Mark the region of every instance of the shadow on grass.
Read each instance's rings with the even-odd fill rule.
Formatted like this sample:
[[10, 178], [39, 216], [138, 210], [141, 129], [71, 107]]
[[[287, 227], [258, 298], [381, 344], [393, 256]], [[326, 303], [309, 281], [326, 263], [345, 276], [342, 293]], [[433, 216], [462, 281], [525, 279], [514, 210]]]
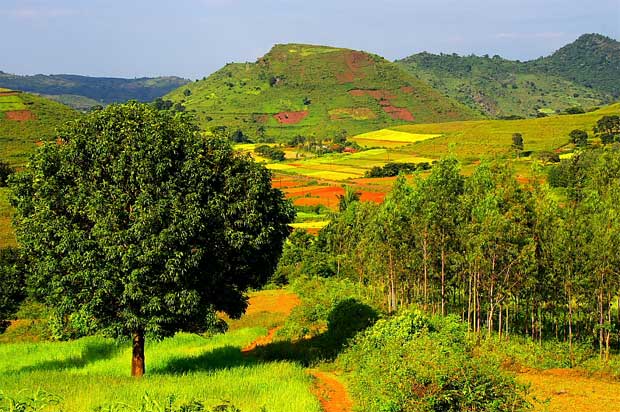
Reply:
[[67, 359], [57, 360], [43, 361], [20, 369], [19, 372], [50, 371], [60, 371], [68, 369], [76, 369], [83, 368], [90, 363], [110, 358], [117, 354], [123, 348], [114, 342], [88, 342], [79, 356], [74, 356]]
[[235, 346], [224, 346], [196, 356], [180, 356], [169, 360], [162, 366], [156, 366], [147, 370], [149, 374], [163, 375], [168, 374], [177, 375], [195, 372], [205, 372], [246, 366], [250, 366], [272, 361], [292, 361], [306, 366], [311, 365], [323, 360], [333, 360], [346, 346], [347, 342], [360, 331], [373, 324], [379, 316], [374, 309], [353, 299], [347, 299], [335, 306], [328, 318], [328, 328], [326, 332], [313, 338], [295, 341], [290, 340], [273, 342], [262, 346], [258, 346], [251, 351], [242, 353], [240, 348]]
[[333, 308], [328, 317], [328, 327], [326, 332], [308, 339], [276, 341], [263, 346], [258, 346], [247, 354], [264, 361], [278, 361], [283, 360], [296, 362], [308, 367], [322, 361], [332, 361], [345, 349], [349, 341], [359, 332], [374, 324], [378, 318], [378, 314], [373, 308], [354, 299], [350, 298], [340, 302]]
[[253, 365], [259, 363], [258, 359], [252, 357], [244, 356], [239, 347], [231, 346], [224, 346], [196, 356], [174, 358], [170, 360], [163, 366], [150, 368], [149, 373], [156, 374], [181, 374], [193, 372], [210, 371]]

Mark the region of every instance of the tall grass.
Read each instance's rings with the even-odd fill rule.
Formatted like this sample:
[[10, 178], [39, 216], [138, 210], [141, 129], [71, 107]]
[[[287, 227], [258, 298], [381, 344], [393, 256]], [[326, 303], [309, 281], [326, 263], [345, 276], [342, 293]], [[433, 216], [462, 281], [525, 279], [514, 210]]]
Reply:
[[246, 328], [209, 338], [190, 334], [180, 334], [159, 342], [149, 341], [146, 348], [147, 374], [142, 380], [129, 377], [131, 353], [130, 344], [98, 337], [91, 337], [69, 342], [54, 342], [0, 345], [0, 389], [8, 395], [17, 396], [21, 390], [36, 392], [39, 388], [59, 396], [63, 399], [58, 408], [64, 412], [87, 411], [115, 402], [137, 405], [147, 392], [150, 398], [163, 403], [172, 394], [180, 401], [201, 400], [209, 407], [229, 401], [243, 411], [319, 411], [318, 403], [309, 391], [310, 379], [300, 366], [287, 362], [264, 363], [242, 355], [239, 349], [267, 332], [264, 327]]

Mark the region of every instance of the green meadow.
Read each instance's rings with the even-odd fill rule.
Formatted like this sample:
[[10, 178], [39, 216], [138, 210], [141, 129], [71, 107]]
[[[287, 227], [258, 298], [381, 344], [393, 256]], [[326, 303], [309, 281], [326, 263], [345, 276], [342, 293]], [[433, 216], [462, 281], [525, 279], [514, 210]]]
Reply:
[[287, 412], [317, 412], [321, 409], [310, 391], [311, 379], [298, 364], [287, 362], [262, 362], [242, 354], [240, 349], [268, 332], [266, 328], [253, 326], [236, 330], [209, 338], [198, 335], [181, 333], [159, 342], [147, 341], [146, 353], [147, 375], [138, 380], [129, 376], [131, 353], [130, 344], [99, 337], [90, 337], [68, 342], [18, 343], [7, 343], [0, 345], [0, 393], [17, 398], [41, 389], [60, 397], [61, 401], [56, 410], [66, 412], [91, 411], [98, 407], [108, 407], [116, 403], [139, 405], [145, 395], [162, 404], [172, 394], [180, 403], [199, 399], [209, 408], [228, 401], [244, 412], [260, 411]]

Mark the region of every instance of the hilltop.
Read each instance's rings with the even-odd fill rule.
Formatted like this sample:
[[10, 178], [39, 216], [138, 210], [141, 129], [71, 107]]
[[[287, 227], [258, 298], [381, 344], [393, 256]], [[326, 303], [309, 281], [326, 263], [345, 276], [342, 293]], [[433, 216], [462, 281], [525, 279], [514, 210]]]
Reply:
[[147, 102], [162, 96], [174, 89], [189, 82], [189, 80], [178, 77], [164, 77], [131, 79], [83, 76], [62, 74], [58, 75], [45, 75], [39, 74], [31, 76], [22, 76], [0, 72], [0, 87], [40, 94], [78, 109], [87, 109], [98, 104], [107, 104], [132, 100]]
[[512, 61], [496, 56], [465, 56], [443, 54], [437, 55], [424, 52], [410, 56], [396, 62], [407, 71], [437, 88], [447, 95], [486, 115], [497, 117], [508, 116], [532, 117], [555, 113], [574, 107], [589, 108], [609, 103], [617, 99], [619, 95], [617, 80], [620, 76], [620, 43], [607, 37], [592, 34], [582, 36], [574, 42], [562, 48], [550, 56], [529, 62]]
[[251, 137], [289, 138], [298, 135], [318, 138], [345, 132], [349, 135], [384, 127], [415, 122], [432, 122], [476, 118], [476, 114], [470, 109], [438, 92], [424, 82], [410, 75], [396, 65], [379, 56], [359, 51], [330, 47], [295, 44], [275, 45], [270, 52], [253, 63], [231, 63], [203, 80], [188, 84], [168, 94], [165, 98], [184, 105], [188, 111], [195, 112], [201, 127], [207, 130], [226, 125], [230, 130], [240, 129]]

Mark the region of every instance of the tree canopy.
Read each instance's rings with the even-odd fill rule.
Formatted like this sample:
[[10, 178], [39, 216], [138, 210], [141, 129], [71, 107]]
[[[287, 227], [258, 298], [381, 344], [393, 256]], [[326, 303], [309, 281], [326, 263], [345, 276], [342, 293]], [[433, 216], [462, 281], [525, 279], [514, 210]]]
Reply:
[[17, 175], [13, 181], [16, 233], [29, 262], [28, 288], [34, 296], [53, 305], [60, 320], [72, 322], [86, 332], [102, 331], [115, 336], [131, 335], [134, 341], [133, 376], [144, 374], [144, 336], [165, 337], [180, 331], [202, 331], [216, 319], [215, 311], [223, 311], [233, 317], [241, 316], [247, 306], [245, 289], [262, 285], [273, 272], [294, 215], [292, 207], [279, 190], [272, 189], [270, 172], [246, 155], [238, 154], [223, 140], [201, 138], [186, 114], [160, 111], [146, 105], [131, 102], [97, 111], [66, 125], [59, 133], [59, 142], [43, 145], [33, 157], [29, 169]]

